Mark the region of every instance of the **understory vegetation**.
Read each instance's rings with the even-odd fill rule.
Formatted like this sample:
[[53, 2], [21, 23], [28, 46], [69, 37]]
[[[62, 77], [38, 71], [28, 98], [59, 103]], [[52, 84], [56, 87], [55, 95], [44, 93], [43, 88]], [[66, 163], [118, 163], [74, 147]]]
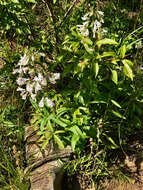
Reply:
[[40, 0], [0, 0], [0, 116], [0, 189], [23, 189], [28, 190], [29, 186], [27, 175], [23, 172], [26, 165], [24, 145], [24, 131], [26, 126], [33, 127], [40, 137], [39, 142], [42, 143], [42, 148], [48, 148], [52, 143], [56, 148], [63, 149], [68, 146], [72, 146], [73, 154], [69, 161], [64, 165], [68, 175], [77, 176], [83, 189], [94, 185], [100, 188], [100, 182], [114, 177], [130, 179], [128, 175], [122, 173], [120, 166], [114, 168], [113, 165], [121, 158], [126, 157], [126, 150], [130, 136], [134, 135], [138, 131], [142, 130], [143, 88], [143, 0], [133, 0]]

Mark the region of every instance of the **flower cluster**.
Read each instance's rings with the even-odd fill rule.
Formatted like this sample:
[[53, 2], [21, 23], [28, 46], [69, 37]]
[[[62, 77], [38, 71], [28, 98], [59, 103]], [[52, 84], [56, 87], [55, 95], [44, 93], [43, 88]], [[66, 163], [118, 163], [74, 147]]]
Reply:
[[104, 23], [103, 16], [104, 18], [104, 13], [101, 11], [97, 11], [97, 18], [94, 22], [93, 29], [93, 38], [95, 38], [96, 34], [96, 33], [100, 33], [103, 34], [107, 32], [107, 30], [101, 28], [103, 23]]
[[89, 23], [89, 19], [88, 15], [89, 17], [88, 13], [86, 14], [82, 17], [83, 22], [84, 21], [82, 25], [77, 25], [77, 27], [83, 36], [85, 36], [85, 37], [89, 35], [89, 30], [88, 29]]
[[[16, 82], [18, 86], [17, 91], [19, 91], [22, 98], [24, 100], [29, 96], [34, 100], [36, 101], [38, 94], [39, 90], [43, 95], [44, 90], [47, 86], [48, 82], [52, 84], [56, 84], [56, 80], [60, 79], [60, 73], [47, 72], [45, 75], [39, 70], [38, 73], [36, 68], [34, 68], [34, 63], [32, 66], [32, 64], [34, 61], [34, 56], [29, 57], [31, 56], [24, 55], [20, 60], [13, 71], [13, 74], [18, 74], [18, 76], [16, 80]], [[43, 107], [45, 102], [48, 105], [46, 106], [53, 107], [54, 105], [54, 104], [48, 97], [44, 98], [44, 97], [40, 100], [39, 105], [41, 107]]]
[[17, 78], [16, 82], [19, 87], [18, 86], [17, 91], [18, 91], [22, 92], [20, 94], [24, 100], [28, 97], [26, 96], [31, 96], [31, 98], [35, 100], [37, 95], [38, 91], [42, 90], [47, 84], [47, 81], [45, 77], [39, 72], [37, 76], [34, 70], [35, 69], [31, 69], [29, 64], [30, 56], [24, 55], [17, 64], [16, 69], [13, 70], [13, 74], [18, 74], [18, 78]]
[[89, 36], [89, 29], [87, 28], [92, 27], [93, 38], [97, 37], [96, 36], [96, 33], [100, 33], [103, 34], [107, 32], [106, 30], [102, 28], [102, 24], [104, 23], [103, 16], [104, 18], [104, 13], [101, 11], [97, 11], [96, 14], [96, 19], [90, 24], [91, 17], [93, 16], [93, 13], [86, 13], [81, 19], [83, 20], [83, 24], [81, 25], [77, 25], [77, 27], [81, 34], [85, 37]]

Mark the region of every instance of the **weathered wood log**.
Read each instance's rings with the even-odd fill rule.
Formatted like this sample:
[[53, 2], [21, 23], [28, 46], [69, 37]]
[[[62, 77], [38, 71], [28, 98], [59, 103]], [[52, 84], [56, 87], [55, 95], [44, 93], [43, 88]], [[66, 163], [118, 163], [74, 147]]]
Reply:
[[33, 131], [33, 127], [30, 126], [25, 129], [25, 134], [26, 154], [27, 166], [25, 169], [25, 173], [30, 173], [31, 190], [62, 190], [61, 187], [62, 180], [64, 172], [61, 165], [58, 164], [58, 159], [68, 159], [72, 152], [71, 147], [68, 147], [63, 150], [56, 150], [52, 149], [48, 150], [46, 147], [43, 151], [42, 148], [42, 144], [38, 142], [39, 136], [37, 136], [35, 131]]

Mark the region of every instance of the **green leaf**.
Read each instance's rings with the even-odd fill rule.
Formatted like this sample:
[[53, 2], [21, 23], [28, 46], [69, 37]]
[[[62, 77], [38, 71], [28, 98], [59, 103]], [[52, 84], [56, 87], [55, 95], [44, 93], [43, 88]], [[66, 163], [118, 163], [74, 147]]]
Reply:
[[123, 59], [125, 60], [122, 60], [123, 64], [127, 64], [132, 67], [133, 66], [133, 62], [127, 59]]
[[112, 103], [116, 106], [120, 108], [121, 108], [120, 104], [115, 101], [116, 100], [111, 100]]
[[46, 121], [47, 123], [47, 118], [43, 118], [40, 126], [40, 130], [43, 131], [45, 127]]
[[75, 151], [75, 147], [79, 139], [79, 136], [75, 134], [72, 136], [71, 142], [71, 146], [73, 151]]
[[102, 52], [104, 53], [100, 56], [103, 57], [116, 57], [117, 56], [115, 52]]
[[52, 119], [54, 122], [62, 127], [66, 127], [68, 125], [59, 119], [57, 118], [52, 118]]
[[111, 112], [116, 116], [123, 119], [127, 119], [119, 113], [113, 110]]
[[133, 74], [132, 70], [128, 64], [126, 63], [124, 63], [124, 69], [123, 67], [124, 74], [132, 80], [133, 80]]
[[34, 0], [27, 0], [28, 3], [36, 3], [36, 1]]
[[121, 58], [124, 58], [126, 53], [126, 46], [124, 44], [120, 49], [120, 54]]
[[110, 136], [109, 138], [106, 134], [106, 138], [110, 141], [113, 146], [109, 146], [113, 149], [115, 149], [119, 148], [119, 147], [114, 141]]
[[48, 139], [44, 141], [42, 145], [42, 149], [44, 149], [47, 145], [49, 143], [49, 139]]
[[96, 45], [102, 45], [109, 44], [114, 45], [118, 45], [118, 43], [114, 40], [106, 38], [101, 40], [100, 40], [96, 42]]
[[47, 126], [47, 130], [52, 131], [50, 132], [54, 132], [54, 129], [53, 128], [50, 120], [48, 120]]
[[56, 135], [54, 135], [54, 139], [55, 141], [61, 149], [64, 149], [64, 145], [60, 138]]
[[13, 3], [19, 3], [19, 1], [17, 0], [12, 0]]
[[111, 73], [112, 71], [112, 76], [111, 77], [112, 81], [116, 84], [118, 83], [118, 75], [116, 70], [112, 70]]
[[88, 48], [90, 47], [86, 44], [83, 44], [86, 50], [89, 54], [92, 54], [93, 53], [92, 48]]
[[85, 38], [84, 39], [83, 37], [82, 42], [87, 44], [89, 45], [92, 45], [94, 43], [87, 37]]
[[59, 130], [54, 133], [56, 134], [61, 134], [66, 132], [63, 130]]
[[54, 5], [55, 4], [57, 0], [53, 0]]
[[95, 79], [97, 77], [99, 70], [99, 66], [97, 61], [94, 65], [94, 67]]

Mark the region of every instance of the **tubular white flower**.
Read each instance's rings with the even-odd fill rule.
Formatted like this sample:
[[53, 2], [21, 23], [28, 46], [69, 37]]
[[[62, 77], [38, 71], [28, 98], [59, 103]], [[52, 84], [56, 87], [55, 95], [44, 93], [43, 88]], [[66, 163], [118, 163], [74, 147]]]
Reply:
[[88, 18], [88, 13], [86, 14], [82, 17], [80, 18], [84, 21], [88, 19]]
[[17, 91], [21, 91], [21, 92], [26, 90], [20, 87], [19, 88], [18, 86]]
[[46, 78], [43, 78], [42, 82], [41, 80], [41, 85], [46, 86], [47, 85], [47, 81]]
[[42, 90], [42, 89], [41, 85], [37, 82], [36, 81], [35, 88], [35, 93], [38, 94], [36, 93], [40, 90]]
[[88, 21], [87, 21], [82, 24], [84, 25], [77, 25], [77, 27], [82, 35], [86, 37], [87, 36], [89, 35], [89, 31], [87, 27], [88, 27]]
[[18, 66], [24, 66], [28, 64], [30, 57], [26, 55], [22, 56], [24, 57], [21, 57], [20, 61], [18, 62]]
[[21, 92], [20, 96], [21, 95], [23, 100], [25, 100], [27, 96], [27, 93], [23, 91], [24, 92]]
[[24, 78], [20, 77], [16, 80], [16, 81], [19, 86], [26, 84], [26, 83], [29, 79]]
[[105, 16], [103, 15], [105, 14], [101, 11], [97, 11], [99, 15]]
[[39, 107], [42, 108], [44, 107], [44, 98], [43, 96], [39, 103]]
[[36, 100], [36, 94], [33, 94], [32, 92], [31, 97], [33, 100]]
[[51, 83], [54, 84], [56, 83], [56, 80], [60, 79], [60, 73], [50, 73], [50, 76], [48, 78]]
[[29, 81], [26, 85], [26, 88], [27, 92], [32, 93], [34, 84], [33, 83], [29, 83]]
[[53, 76], [55, 79], [56, 80], [60, 79], [60, 73], [53, 73]]
[[47, 106], [52, 107], [50, 108], [54, 107], [54, 103], [47, 97], [45, 99]]

